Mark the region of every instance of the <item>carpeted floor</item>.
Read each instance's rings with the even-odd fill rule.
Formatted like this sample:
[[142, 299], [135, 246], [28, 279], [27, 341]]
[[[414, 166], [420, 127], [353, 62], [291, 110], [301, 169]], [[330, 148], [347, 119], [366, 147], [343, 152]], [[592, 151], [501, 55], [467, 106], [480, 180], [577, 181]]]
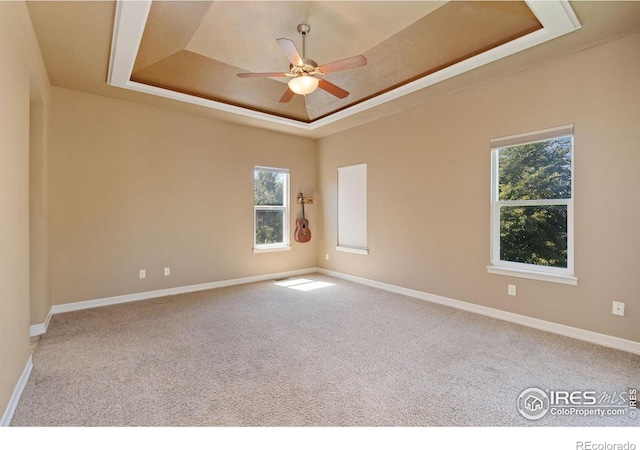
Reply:
[[534, 422], [523, 418], [515, 407], [520, 392], [531, 387], [552, 390], [590, 390], [612, 394], [640, 387], [640, 356], [625, 353], [337, 279], [315, 274], [303, 277], [314, 282], [285, 287], [270, 281], [56, 315], [35, 350], [34, 368], [13, 418], [12, 426], [531, 426], [639, 426], [640, 418], [548, 415]]

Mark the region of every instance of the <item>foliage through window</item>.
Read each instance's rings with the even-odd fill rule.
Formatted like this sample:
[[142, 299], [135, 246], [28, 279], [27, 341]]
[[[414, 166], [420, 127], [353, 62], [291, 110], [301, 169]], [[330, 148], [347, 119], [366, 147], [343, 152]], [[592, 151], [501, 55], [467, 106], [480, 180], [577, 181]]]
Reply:
[[289, 187], [289, 171], [285, 169], [280, 169], [261, 167], [255, 167], [254, 174], [254, 223], [255, 227], [254, 240], [254, 248], [264, 248], [288, 246], [288, 209]]
[[573, 140], [572, 127], [563, 127], [524, 135], [493, 140], [492, 247], [492, 265], [573, 276], [573, 238], [572, 225], [573, 221], [572, 168]]

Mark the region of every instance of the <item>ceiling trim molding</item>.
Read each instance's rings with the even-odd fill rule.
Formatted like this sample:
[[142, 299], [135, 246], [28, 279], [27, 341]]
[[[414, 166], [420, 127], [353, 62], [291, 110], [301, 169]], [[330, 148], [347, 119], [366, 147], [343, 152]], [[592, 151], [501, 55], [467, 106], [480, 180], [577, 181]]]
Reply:
[[114, 86], [126, 88], [126, 84], [129, 82], [152, 2], [152, 1], [118, 1], [116, 5], [116, 10], [114, 22], [114, 27], [108, 72], [107, 83]]
[[536, 1], [526, 0], [527, 4], [544, 28], [494, 48], [419, 79], [310, 123], [298, 121], [173, 91], [131, 81], [131, 75], [152, 2], [151, 0], [137, 1], [118, 0], [116, 8], [107, 83], [113, 86], [180, 101], [268, 122], [299, 130], [313, 131], [356, 114], [425, 88], [455, 76], [543, 43], [579, 29], [581, 25], [572, 8], [567, 0], [552, 0]]

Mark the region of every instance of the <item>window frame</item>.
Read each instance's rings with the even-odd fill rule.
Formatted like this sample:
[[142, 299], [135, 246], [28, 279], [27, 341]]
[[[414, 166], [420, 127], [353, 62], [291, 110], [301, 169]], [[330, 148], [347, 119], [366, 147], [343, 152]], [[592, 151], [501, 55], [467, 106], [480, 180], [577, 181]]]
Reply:
[[[258, 253], [282, 251], [291, 251], [290, 240], [290, 173], [289, 169], [255, 165], [253, 171], [254, 200], [253, 205], [253, 252]], [[281, 173], [285, 175], [283, 190], [283, 205], [256, 205], [255, 200], [256, 170], [268, 171]], [[256, 242], [257, 236], [257, 211], [283, 211], [283, 242], [264, 244], [259, 244]]]
[[[577, 285], [577, 279], [574, 274], [574, 202], [575, 196], [574, 183], [575, 175], [574, 168], [575, 142], [573, 124], [499, 138], [491, 139], [491, 215], [490, 264], [487, 268], [489, 273], [519, 277], [566, 284]], [[499, 200], [499, 150], [505, 148], [545, 141], [565, 137], [571, 137], [571, 197], [563, 199], [505, 200]], [[567, 206], [567, 268], [546, 266], [510, 261], [500, 260], [500, 209], [504, 206]]]
[[[368, 163], [364, 162], [337, 168], [337, 244], [335, 248], [337, 251], [362, 255], [369, 255], [367, 226], [368, 214]], [[353, 228], [360, 230], [360, 239], [353, 239]], [[350, 213], [345, 218], [345, 207]], [[350, 222], [345, 225], [345, 221]], [[343, 201], [347, 206], [343, 205]]]

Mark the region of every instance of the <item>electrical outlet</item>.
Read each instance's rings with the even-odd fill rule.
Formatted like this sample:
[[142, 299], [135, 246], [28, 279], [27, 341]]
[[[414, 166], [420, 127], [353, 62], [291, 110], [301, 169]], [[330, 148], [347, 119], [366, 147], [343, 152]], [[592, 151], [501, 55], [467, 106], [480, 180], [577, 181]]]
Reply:
[[618, 302], [614, 301], [613, 303], [612, 314], [620, 316], [624, 316], [624, 310], [625, 304], [622, 302]]
[[169, 276], [170, 274], [170, 267], [165, 267], [164, 270], [164, 276]]
[[516, 296], [516, 285], [510, 285], [512, 284], [508, 285], [508, 295], [512, 296]]
[[325, 255], [325, 260], [329, 260], [329, 255], [327, 252]]
[[144, 269], [139, 271], [139, 278], [142, 279], [146, 278], [146, 269], [145, 271]]

